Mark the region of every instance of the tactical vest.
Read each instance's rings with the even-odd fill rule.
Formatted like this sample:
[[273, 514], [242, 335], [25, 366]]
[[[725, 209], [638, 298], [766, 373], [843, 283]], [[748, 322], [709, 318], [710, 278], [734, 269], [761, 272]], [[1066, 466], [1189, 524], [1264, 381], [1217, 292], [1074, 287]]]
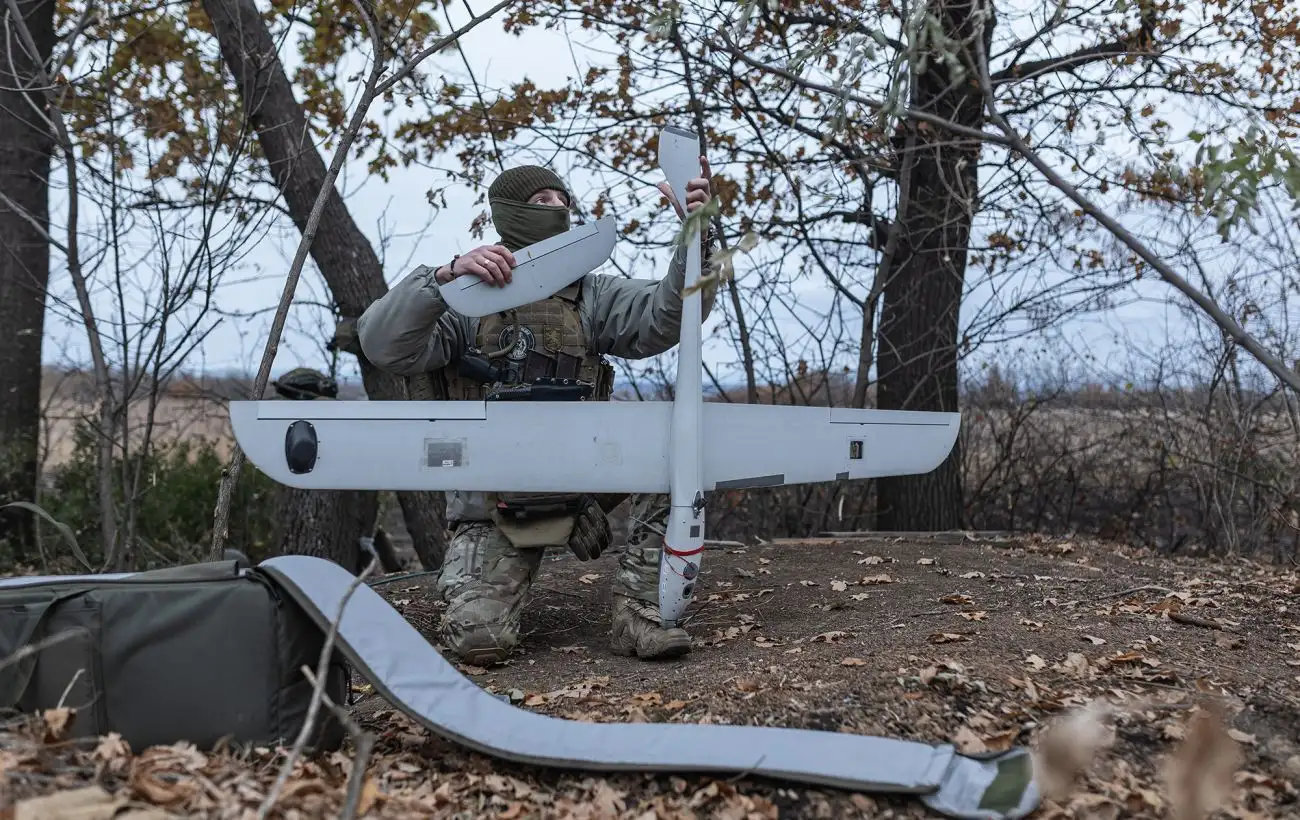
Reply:
[[[474, 345], [500, 373], [502, 386], [525, 385], [540, 377], [574, 379], [593, 385], [589, 400], [607, 401], [613, 392], [614, 368], [602, 357], [589, 351], [587, 338], [582, 326], [579, 308], [583, 283], [579, 281], [545, 299], [508, 311], [483, 317], [479, 321]], [[439, 371], [408, 380], [408, 390], [413, 400], [433, 400], [435, 387], [441, 386], [446, 400], [485, 400], [492, 385], [475, 381], [459, 372], [457, 363], [452, 363]]]
[[[512, 310], [480, 318], [473, 346], [500, 372], [500, 387], [527, 385], [536, 377], [578, 380], [593, 386], [588, 400], [607, 401], [613, 393], [614, 369], [601, 356], [590, 353], [581, 320], [582, 281], [577, 282], [545, 299]], [[566, 540], [575, 520], [574, 509], [586, 501], [586, 496], [566, 493], [546, 494], [522, 493], [468, 493], [449, 490], [447, 516], [449, 526], [462, 521], [493, 520], [512, 542], [522, 547]], [[461, 362], [453, 362], [441, 369], [407, 379], [408, 396], [413, 400], [485, 400], [495, 384], [479, 382], [459, 372]], [[527, 520], [510, 520], [512, 515], [527, 512]]]

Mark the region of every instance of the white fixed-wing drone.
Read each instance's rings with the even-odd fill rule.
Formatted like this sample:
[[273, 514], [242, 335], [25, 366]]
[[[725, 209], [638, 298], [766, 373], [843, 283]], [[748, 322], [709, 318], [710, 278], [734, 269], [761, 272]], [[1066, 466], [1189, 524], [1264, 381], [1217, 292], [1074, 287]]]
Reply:
[[[935, 469], [949, 453], [958, 435], [960, 414], [952, 413], [703, 402], [701, 300], [698, 290], [684, 298], [676, 387], [673, 402], [453, 401], [231, 401], [230, 412], [234, 435], [250, 462], [275, 481], [301, 489], [670, 494], [671, 512], [659, 571], [660, 613], [665, 626], [675, 626], [692, 599], [703, 553], [705, 492], [925, 473]], [[611, 255], [615, 234], [612, 218], [607, 217], [515, 252], [517, 263], [511, 284], [496, 288], [467, 275], [440, 286], [448, 307], [466, 316], [480, 317], [546, 298], [590, 272]], [[679, 202], [686, 203], [686, 183], [699, 172], [699, 141], [692, 132], [669, 126], [660, 133], [659, 163]], [[689, 289], [701, 276], [701, 247], [697, 237], [688, 243], [685, 283]]]

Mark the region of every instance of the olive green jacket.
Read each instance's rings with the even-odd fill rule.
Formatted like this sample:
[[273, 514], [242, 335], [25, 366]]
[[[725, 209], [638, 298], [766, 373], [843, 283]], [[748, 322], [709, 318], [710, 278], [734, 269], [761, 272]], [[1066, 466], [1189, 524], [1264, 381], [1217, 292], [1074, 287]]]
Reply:
[[[455, 365], [460, 355], [474, 344], [478, 331], [478, 319], [461, 315], [446, 306], [434, 277], [436, 267], [420, 266], [367, 308], [357, 322], [358, 340], [366, 358], [381, 370], [409, 377]], [[580, 313], [583, 331], [592, 353], [630, 359], [642, 359], [661, 354], [678, 343], [685, 272], [685, 248], [677, 248], [663, 280], [633, 279], [591, 272], [584, 277]], [[480, 494], [448, 491], [448, 520], [478, 519], [484, 508]], [[711, 286], [701, 291], [702, 321], [710, 315], [717, 289]], [[712, 249], [710, 236], [703, 255], [706, 263]]]
[[[457, 314], [443, 301], [434, 277], [436, 267], [420, 266], [367, 308], [358, 321], [359, 342], [367, 359], [380, 369], [402, 376], [414, 376], [453, 365], [477, 337], [478, 319]], [[668, 274], [662, 280], [634, 279], [591, 273], [584, 277], [580, 314], [584, 332], [592, 353], [630, 359], [650, 358], [666, 351], [678, 343], [685, 271], [685, 250], [678, 248], [672, 259]], [[702, 319], [709, 317], [717, 289], [711, 286], [701, 292]]]

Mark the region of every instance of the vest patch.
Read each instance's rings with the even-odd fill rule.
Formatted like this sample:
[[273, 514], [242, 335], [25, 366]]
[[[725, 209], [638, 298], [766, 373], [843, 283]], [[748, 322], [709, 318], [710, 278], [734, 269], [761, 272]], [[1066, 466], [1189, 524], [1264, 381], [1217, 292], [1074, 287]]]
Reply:
[[543, 339], [543, 344], [546, 350], [552, 353], [560, 351], [563, 346], [563, 329], [554, 325], [549, 324], [542, 327]]
[[525, 360], [529, 351], [536, 349], [536, 338], [532, 328], [525, 326], [520, 327], [521, 332], [518, 339], [514, 338], [514, 326], [508, 325], [498, 334], [497, 345], [499, 350], [503, 350], [510, 346], [510, 351], [505, 357], [514, 362], [521, 362]]

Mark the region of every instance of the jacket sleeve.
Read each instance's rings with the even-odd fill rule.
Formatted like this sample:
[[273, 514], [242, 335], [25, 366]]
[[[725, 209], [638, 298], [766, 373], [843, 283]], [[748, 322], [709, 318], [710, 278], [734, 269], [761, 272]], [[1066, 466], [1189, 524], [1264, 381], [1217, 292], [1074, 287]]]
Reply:
[[434, 278], [435, 268], [420, 266], [367, 308], [359, 319], [357, 325], [359, 341], [365, 355], [377, 368], [397, 375], [412, 376], [439, 369], [456, 360], [468, 346], [468, 330], [460, 317], [448, 308], [441, 296]]
[[[640, 359], [656, 356], [670, 349], [679, 342], [685, 272], [685, 247], [677, 247], [666, 275], [662, 280], [631, 279], [601, 274], [589, 278], [593, 290], [591, 328], [592, 346], [596, 353], [631, 359]], [[717, 284], [710, 284], [701, 290], [701, 321], [708, 319], [716, 297]], [[706, 271], [710, 247], [705, 246], [702, 271]]]

